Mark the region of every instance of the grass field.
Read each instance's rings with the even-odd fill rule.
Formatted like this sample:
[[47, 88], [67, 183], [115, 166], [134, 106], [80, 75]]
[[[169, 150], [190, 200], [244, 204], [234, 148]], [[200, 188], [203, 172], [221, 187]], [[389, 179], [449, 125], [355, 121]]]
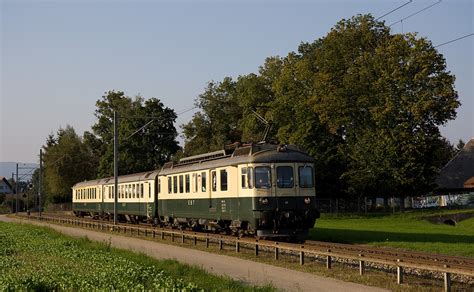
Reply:
[[272, 287], [248, 287], [230, 279], [213, 275], [195, 267], [184, 265], [172, 260], [158, 261], [146, 256], [127, 251], [115, 249], [104, 243], [96, 243], [86, 239], [75, 239], [60, 234], [50, 229], [27, 225], [0, 222], [0, 291], [35, 290], [45, 291], [56, 290], [80, 290], [84, 291], [95, 290], [141, 290], [192, 291], [210, 290], [225, 291], [272, 291]]
[[316, 228], [310, 231], [310, 239], [314, 240], [344, 243], [365, 244], [376, 246], [383, 246], [435, 253], [470, 257], [474, 257], [474, 217], [460, 222], [455, 227], [443, 224], [434, 224], [423, 218], [429, 216], [474, 211], [470, 210], [424, 211], [416, 211], [406, 212], [402, 214], [398, 213], [394, 215], [341, 215], [337, 216], [331, 215], [323, 215], [316, 223]]

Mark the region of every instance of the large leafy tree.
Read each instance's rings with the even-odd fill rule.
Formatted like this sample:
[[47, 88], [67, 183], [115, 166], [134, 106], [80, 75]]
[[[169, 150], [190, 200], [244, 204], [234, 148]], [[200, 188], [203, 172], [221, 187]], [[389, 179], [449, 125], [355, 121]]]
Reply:
[[60, 128], [56, 135], [51, 134], [48, 138], [45, 146], [43, 146], [44, 152], [44, 186], [48, 201], [55, 203], [68, 202], [71, 200], [71, 187], [76, 183], [85, 180], [95, 178], [97, 167], [91, 150], [75, 132], [75, 131], [70, 125], [65, 128]]
[[445, 60], [425, 38], [417, 38], [415, 34], [391, 35], [389, 29], [369, 16], [358, 16], [348, 20], [343, 20], [323, 39], [316, 42], [314, 48], [315, 61], [318, 66], [314, 78], [314, 93], [311, 97], [314, 110], [333, 132], [340, 134], [350, 164], [349, 168], [344, 174], [358, 192], [363, 192], [367, 189], [382, 191], [389, 189], [401, 195], [417, 194], [429, 188], [438, 167], [433, 158], [439, 148], [441, 136], [438, 127], [456, 116], [455, 111], [459, 104], [454, 86], [454, 78], [446, 69]]
[[97, 121], [92, 127], [94, 135], [88, 133], [87, 138], [88, 143], [95, 145], [99, 150], [100, 156], [98, 177], [113, 176], [113, 120], [114, 110], [119, 114], [119, 174], [125, 174], [145, 171], [157, 168], [169, 159], [179, 148], [176, 138], [177, 134], [174, 124], [176, 117], [174, 110], [164, 106], [160, 100], [152, 98], [146, 100], [139, 96], [133, 98], [126, 96], [122, 91], [108, 91], [96, 104], [97, 108], [95, 113]]

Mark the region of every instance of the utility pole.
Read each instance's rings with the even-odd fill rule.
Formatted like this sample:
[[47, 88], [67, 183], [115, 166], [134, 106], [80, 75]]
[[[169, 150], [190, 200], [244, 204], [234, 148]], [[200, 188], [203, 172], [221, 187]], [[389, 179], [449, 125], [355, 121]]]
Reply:
[[[13, 171], [12, 174], [12, 189], [11, 187], [12, 195], [14, 191], [13, 186], [13, 184], [14, 182], [16, 187], [16, 183], [14, 177], [15, 173]], [[12, 201], [11, 211], [13, 212], [13, 203]]]
[[41, 218], [41, 211], [42, 207], [41, 202], [42, 182], [43, 163], [42, 154], [42, 150], [40, 147], [40, 163], [39, 176], [38, 180], [39, 180], [38, 188], [38, 192], [39, 210], [39, 215]]
[[113, 189], [114, 197], [114, 225], [118, 224], [117, 223], [117, 216], [118, 194], [118, 143], [118, 115], [117, 111], [114, 111], [114, 191]]
[[19, 205], [19, 201], [18, 184], [18, 162], [16, 165], [16, 182], [15, 186], [16, 196], [16, 215], [18, 215]]

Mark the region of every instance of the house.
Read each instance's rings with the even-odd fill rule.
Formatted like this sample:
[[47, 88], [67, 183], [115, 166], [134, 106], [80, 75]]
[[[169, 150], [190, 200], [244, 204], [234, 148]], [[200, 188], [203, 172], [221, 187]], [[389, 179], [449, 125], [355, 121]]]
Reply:
[[459, 151], [459, 153], [454, 157], [443, 167], [435, 181], [438, 187], [438, 191], [453, 193], [459, 193], [474, 192], [474, 185], [468, 182], [474, 177], [474, 137]]
[[435, 192], [439, 197], [439, 206], [468, 205], [474, 205], [474, 138], [472, 138], [459, 152], [456, 156], [451, 159], [441, 170], [435, 181], [437, 188]]
[[13, 188], [6, 178], [1, 176], [0, 177], [0, 194], [12, 194], [14, 193]]

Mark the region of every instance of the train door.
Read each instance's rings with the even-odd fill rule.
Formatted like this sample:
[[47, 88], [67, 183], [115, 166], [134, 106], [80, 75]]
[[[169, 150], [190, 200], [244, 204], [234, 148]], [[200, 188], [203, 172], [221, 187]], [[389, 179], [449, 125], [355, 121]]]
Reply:
[[158, 203], [159, 197], [161, 190], [161, 183], [160, 179], [157, 174], [157, 176], [155, 178], [155, 192], [153, 197], [154, 211], [153, 218], [154, 216], [154, 223], [157, 224], [158, 222], [159, 215], [158, 212]]
[[215, 169], [211, 169], [213, 170], [210, 170], [209, 183], [208, 194], [209, 192], [209, 211], [214, 213], [216, 212], [215, 195], [217, 191], [217, 172]]

